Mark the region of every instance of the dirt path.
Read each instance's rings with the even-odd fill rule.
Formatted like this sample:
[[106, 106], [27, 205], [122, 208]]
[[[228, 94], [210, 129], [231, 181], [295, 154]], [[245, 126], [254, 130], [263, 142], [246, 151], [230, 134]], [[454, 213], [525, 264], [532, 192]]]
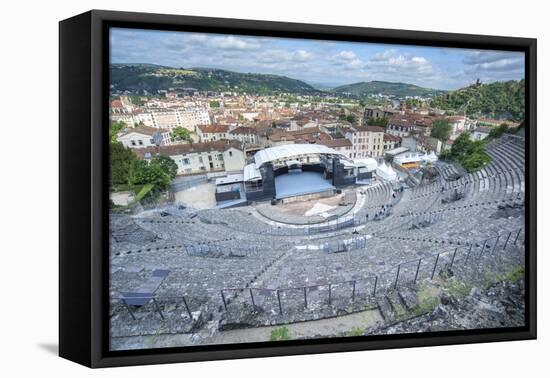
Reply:
[[[196, 335], [186, 334], [131, 337], [112, 340], [112, 347], [119, 349], [132, 349], [138, 346], [149, 348], [169, 347], [206, 344], [226, 344], [269, 341], [272, 330], [280, 328], [280, 326], [262, 327], [232, 330], [228, 331], [216, 332], [209, 336], [204, 337], [208, 332], [208, 328], [201, 331], [202, 340], [198, 339]], [[289, 331], [289, 335], [293, 339], [311, 337], [325, 337], [336, 336], [373, 326], [382, 320], [379, 310], [368, 310], [353, 314], [320, 320], [296, 323], [286, 325]]]
[[216, 207], [215, 194], [215, 185], [211, 183], [207, 183], [196, 186], [180, 191], [174, 193], [175, 199], [174, 203], [182, 203], [187, 206], [192, 207], [196, 209], [211, 209]]

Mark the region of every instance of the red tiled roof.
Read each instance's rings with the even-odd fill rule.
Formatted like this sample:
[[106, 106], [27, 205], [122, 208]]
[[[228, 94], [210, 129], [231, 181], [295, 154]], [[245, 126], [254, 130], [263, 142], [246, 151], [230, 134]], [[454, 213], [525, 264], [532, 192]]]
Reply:
[[331, 148], [342, 147], [351, 147], [352, 145], [351, 141], [349, 139], [345, 138], [337, 138], [339, 139], [319, 140], [316, 143], [321, 144]]
[[197, 126], [199, 130], [203, 133], [227, 133], [229, 129], [229, 125], [222, 125], [218, 124], [216, 125], [201, 125]]
[[390, 117], [389, 123], [390, 125], [399, 126], [410, 127], [414, 126], [414, 119], [401, 117], [392, 117], [391, 119]]
[[451, 122], [455, 122], [464, 120], [466, 118], [463, 116], [453, 116], [449, 117], [449, 119]]
[[240, 135], [247, 134], [255, 134], [256, 132], [254, 128], [243, 126], [242, 127], [238, 127], [229, 132], [231, 134], [242, 134]]
[[[221, 140], [217, 141], [200, 143], [191, 143], [162, 146], [160, 149], [160, 154], [170, 156], [179, 155], [183, 155], [191, 153], [212, 152], [217, 151], [222, 152], [232, 148], [243, 150], [243, 146], [240, 142], [231, 140]], [[134, 153], [143, 158], [148, 151], [151, 155], [155, 155], [158, 151], [157, 147], [148, 147], [146, 148], [134, 149]]]
[[402, 139], [400, 137], [389, 134], [384, 134], [384, 141], [391, 141], [398, 142]]
[[141, 124], [142, 125], [136, 126], [138, 127], [124, 129], [121, 135], [122, 136], [127, 135], [131, 133], [137, 133], [145, 135], [152, 136], [158, 131], [158, 132], [165, 133], [169, 131], [164, 129], [159, 129]]
[[383, 128], [385, 127], [368, 125], [366, 126], [354, 126], [351, 128], [355, 130], [358, 132], [371, 132], [384, 133], [385, 129]]
[[282, 140], [290, 141], [294, 141], [296, 138], [291, 134], [287, 132], [275, 129], [271, 134], [269, 137], [270, 140], [275, 142], [284, 141]]

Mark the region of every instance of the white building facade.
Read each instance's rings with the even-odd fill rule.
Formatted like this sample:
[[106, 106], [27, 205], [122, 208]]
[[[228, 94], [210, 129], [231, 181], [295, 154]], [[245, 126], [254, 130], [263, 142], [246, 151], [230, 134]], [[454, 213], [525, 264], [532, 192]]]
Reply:
[[377, 126], [357, 126], [349, 129], [345, 136], [352, 144], [352, 158], [377, 157], [383, 156], [384, 150], [384, 128]]
[[171, 145], [171, 139], [170, 132], [166, 130], [153, 128], [146, 126], [140, 126], [135, 128], [129, 128], [124, 130], [117, 136], [117, 140], [126, 147], [131, 148], [144, 148], [156, 146], [154, 138], [155, 134], [159, 132], [161, 139], [161, 145]]
[[[178, 168], [177, 173], [182, 175], [213, 172], [225, 172], [239, 171], [243, 169], [245, 165], [245, 154], [240, 143], [236, 142], [222, 141], [218, 142], [198, 143], [182, 145], [174, 145], [161, 148], [160, 154], [168, 156], [176, 163]], [[146, 159], [150, 158], [156, 154], [156, 149], [149, 149], [146, 151], [140, 150], [138, 154]]]

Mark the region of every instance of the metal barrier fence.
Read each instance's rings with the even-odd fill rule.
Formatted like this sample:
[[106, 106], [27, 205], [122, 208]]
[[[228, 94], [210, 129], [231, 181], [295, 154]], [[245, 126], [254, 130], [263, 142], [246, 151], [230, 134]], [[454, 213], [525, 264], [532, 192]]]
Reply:
[[[231, 246], [224, 245], [223, 243], [233, 240], [237, 240], [234, 238], [230, 238], [223, 240], [216, 240], [209, 243], [178, 244], [144, 247], [140, 249], [129, 250], [115, 253], [116, 256], [125, 255], [134, 253], [157, 252], [175, 249], [180, 250], [190, 256], [226, 257], [249, 257], [259, 255], [261, 254], [262, 248], [257, 246], [255, 247]], [[283, 243], [278, 246], [282, 250], [291, 248], [291, 243]]]
[[133, 320], [136, 320], [136, 317], [132, 309], [133, 305], [130, 303], [137, 301], [141, 301], [146, 304], [152, 304], [154, 311], [159, 314], [162, 320], [165, 319], [164, 315], [159, 304], [160, 303], [167, 301], [175, 302], [177, 304], [179, 300], [184, 305], [185, 311], [190, 320], [193, 318], [188, 302], [185, 296], [147, 296], [132, 296], [131, 298], [119, 297], [115, 297], [111, 298], [111, 300], [119, 303], [124, 306]]
[[198, 177], [192, 178], [191, 178], [187, 180], [182, 180], [171, 184], [171, 191], [174, 192], [180, 191], [196, 186], [200, 185], [204, 183], [208, 182], [208, 177], [206, 175]]
[[370, 237], [365, 235], [363, 236], [358, 236], [349, 238], [345, 240], [341, 240], [325, 242], [320, 244], [313, 245], [295, 246], [295, 250], [305, 250], [307, 251], [318, 250], [322, 251], [326, 253], [335, 253], [346, 252], [359, 249], [366, 248], [368, 238]]
[[[308, 308], [309, 298], [312, 292], [324, 293], [324, 304], [333, 305], [335, 299], [335, 288], [338, 288], [339, 299], [344, 298], [344, 304], [355, 303], [358, 298], [368, 301], [386, 293], [391, 290], [395, 290], [404, 285], [415, 284], [419, 281], [425, 279], [433, 280], [438, 271], [446, 267], [451, 268], [459, 263], [463, 265], [486, 256], [494, 256], [498, 250], [505, 250], [511, 244], [525, 243], [520, 238], [525, 229], [521, 229], [507, 232], [473, 243], [420, 258], [402, 262], [395, 266], [383, 272], [358, 279], [312, 285], [274, 289], [270, 288], [225, 288], [220, 290], [220, 294], [224, 308], [227, 311], [231, 305], [241, 305], [249, 299], [247, 304], [253, 307], [257, 306], [260, 301], [265, 308], [266, 301], [272, 300], [282, 315], [284, 306], [292, 306], [293, 301], [296, 308], [296, 302], [303, 303], [303, 308]], [[233, 298], [228, 297], [227, 293], [234, 293]], [[294, 293], [290, 297], [289, 293]]]
[[[419, 281], [426, 279], [433, 280], [438, 270], [446, 267], [451, 268], [458, 264], [466, 265], [470, 262], [477, 261], [481, 258], [495, 256], [499, 250], [506, 250], [510, 245], [525, 244], [525, 229], [521, 228], [465, 245], [458, 246], [453, 249], [411, 260], [402, 262], [386, 271], [356, 279], [294, 287], [278, 288], [245, 287], [235, 288], [223, 288], [219, 290], [222, 305], [225, 311], [229, 311], [235, 306], [248, 306], [254, 309], [258, 306], [268, 310], [276, 311], [281, 315], [285, 313], [285, 309], [296, 308], [306, 309], [321, 306], [345, 306], [361, 301], [365, 302], [374, 301], [378, 297], [405, 285], [415, 284]], [[141, 298], [133, 298], [116, 297], [110, 299], [118, 302], [125, 307], [134, 321], [136, 318], [129, 302], [136, 299], [146, 299], [148, 304], [152, 304], [154, 310], [164, 321], [164, 316], [160, 305], [163, 301], [180, 299], [188, 316], [192, 319], [192, 313], [186, 296], [162, 296], [153, 295]]]

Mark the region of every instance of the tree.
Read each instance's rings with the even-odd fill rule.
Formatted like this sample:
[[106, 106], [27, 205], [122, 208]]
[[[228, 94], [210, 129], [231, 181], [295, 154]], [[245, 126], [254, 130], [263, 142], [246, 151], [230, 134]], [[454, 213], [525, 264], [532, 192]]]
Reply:
[[350, 123], [354, 123], [356, 121], [356, 117], [355, 115], [351, 113], [346, 115], [345, 112], [342, 112], [339, 116], [339, 120], [346, 121]]
[[431, 136], [438, 139], [443, 142], [447, 141], [449, 138], [451, 134], [452, 128], [448, 119], [439, 119], [441, 120], [436, 120], [432, 123]]
[[407, 99], [405, 102], [407, 107], [412, 108], [419, 108], [424, 106], [424, 101], [419, 99]]
[[117, 136], [120, 131], [127, 127], [127, 125], [123, 122], [121, 121], [117, 121], [119, 122], [111, 122], [109, 126], [109, 137], [110, 143], [117, 143]]
[[110, 151], [110, 185], [119, 185], [128, 183], [128, 174], [130, 167], [131, 163], [137, 159], [137, 157], [132, 150], [124, 146], [118, 142], [110, 143], [109, 147]]
[[522, 121], [525, 117], [525, 79], [517, 81], [512, 80], [504, 82], [483, 83], [479, 81], [467, 87], [456, 90], [434, 98], [430, 102], [431, 107], [449, 111], [461, 112], [467, 110], [469, 115], [475, 114], [498, 118], [509, 118], [516, 121]]
[[170, 184], [171, 180], [170, 176], [164, 172], [160, 165], [156, 164], [150, 164], [146, 161], [141, 159], [132, 161], [128, 174], [128, 185], [140, 185], [151, 184], [154, 186], [154, 190], [159, 191], [167, 189]]
[[482, 141], [472, 141], [467, 152], [460, 161], [460, 163], [468, 172], [472, 172], [477, 170], [488, 164], [491, 160], [490, 156], [486, 152], [484, 148], [485, 143]]
[[171, 137], [173, 140], [180, 141], [190, 141], [191, 137], [191, 131], [185, 128], [179, 126], [174, 128], [171, 133]]
[[176, 176], [178, 168], [176, 162], [175, 164], [174, 160], [169, 157], [165, 155], [156, 155], [151, 159], [150, 164], [151, 165], [158, 165], [162, 170], [164, 172], [172, 179]]
[[503, 123], [497, 127], [491, 129], [491, 130], [488, 137], [491, 139], [493, 139], [497, 138], [501, 136], [505, 133], [509, 132], [509, 128], [507, 124], [505, 123]]
[[376, 118], [372, 117], [367, 119], [367, 125], [374, 126], [380, 126], [386, 128], [388, 124], [389, 120], [386, 118]]
[[486, 141], [472, 141], [469, 132], [464, 132], [454, 141], [449, 157], [460, 164], [463, 168], [469, 172], [475, 171], [483, 167], [492, 160], [485, 150]]
[[470, 135], [468, 132], [462, 132], [458, 137], [453, 143], [450, 153], [450, 158], [454, 160], [458, 160], [462, 159], [465, 154], [467, 153], [471, 142]]
[[144, 105], [145, 102], [143, 101], [141, 96], [130, 96], [130, 100], [132, 104], [136, 106], [140, 106]]
[[218, 101], [210, 101], [209, 104], [210, 107], [213, 108], [219, 108], [220, 106], [220, 102]]

